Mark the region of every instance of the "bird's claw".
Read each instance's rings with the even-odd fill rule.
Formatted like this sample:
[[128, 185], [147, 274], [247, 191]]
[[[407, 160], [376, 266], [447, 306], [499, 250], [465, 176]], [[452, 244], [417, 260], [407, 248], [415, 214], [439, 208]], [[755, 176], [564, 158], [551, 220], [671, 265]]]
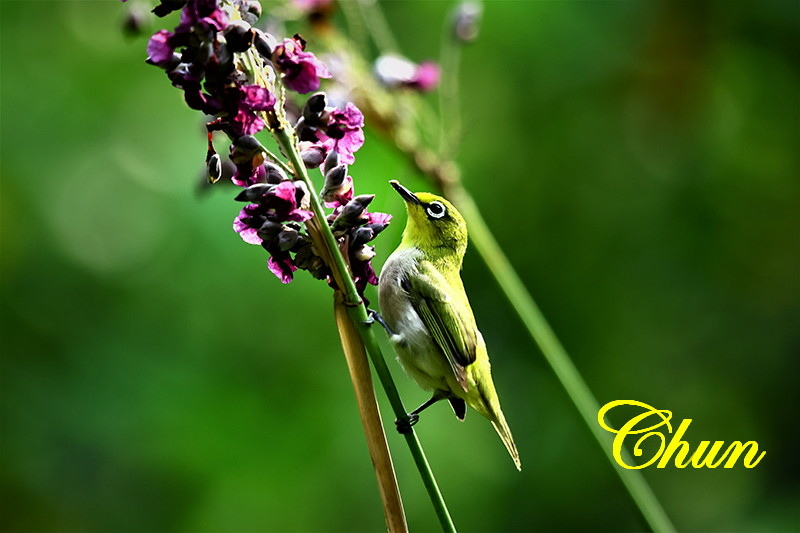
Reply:
[[386, 331], [391, 337], [397, 335], [389, 326], [380, 313], [372, 309], [368, 309], [369, 320], [366, 324], [371, 324], [375, 322], [379, 323]]
[[418, 422], [419, 418], [418, 414], [411, 413], [406, 416], [407, 417], [399, 418], [394, 422], [399, 433], [404, 434], [411, 432], [412, 427]]
[[376, 321], [375, 316], [377, 315], [377, 311], [373, 310], [374, 309], [367, 308], [367, 312], [368, 316], [367, 320], [363, 321], [362, 320], [362, 324], [369, 326], [373, 324]]

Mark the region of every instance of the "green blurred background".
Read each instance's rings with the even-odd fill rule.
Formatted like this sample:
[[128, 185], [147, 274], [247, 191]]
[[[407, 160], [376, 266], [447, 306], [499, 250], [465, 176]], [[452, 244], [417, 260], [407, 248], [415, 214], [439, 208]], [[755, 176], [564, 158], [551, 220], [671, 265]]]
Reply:
[[[243, 244], [230, 227], [238, 208], [230, 186], [196, 194], [205, 143], [200, 116], [186, 108], [161, 71], [144, 64], [146, 38], [124, 39], [120, 27], [127, 8], [117, 1], [0, 2], [2, 53], [2, 516], [3, 531], [173, 532], [380, 531], [384, 521], [331, 311], [330, 290], [304, 275], [285, 287], [267, 270], [263, 250]], [[465, 49], [462, 77], [465, 136], [458, 160], [487, 220], [600, 402], [634, 398], [693, 420], [687, 440], [756, 440], [768, 454], [756, 469], [647, 469], [643, 473], [680, 531], [796, 531], [800, 528], [797, 441], [800, 264], [798, 200], [800, 125], [797, 60], [799, 14], [796, 2], [493, 1], [486, 4], [481, 40]], [[462, 425], [443, 404], [430, 410], [417, 428], [458, 527], [466, 531], [636, 531], [645, 529], [616, 475], [473, 250], [465, 261], [464, 279], [493, 359], [495, 379], [525, 466], [518, 474], [490, 425], [472, 413]], [[377, 242], [379, 266], [399, 240], [404, 208], [385, 182], [393, 177], [420, 191], [428, 187], [390, 147], [371, 133], [352, 172], [359, 192], [377, 192], [376, 207], [399, 217]], [[415, 61], [436, 57], [448, 2], [383, 2], [404, 51]], [[389, 434], [411, 530], [437, 530], [437, 522], [401, 437]], [[391, 366], [407, 406], [427, 399], [392, 360]]]

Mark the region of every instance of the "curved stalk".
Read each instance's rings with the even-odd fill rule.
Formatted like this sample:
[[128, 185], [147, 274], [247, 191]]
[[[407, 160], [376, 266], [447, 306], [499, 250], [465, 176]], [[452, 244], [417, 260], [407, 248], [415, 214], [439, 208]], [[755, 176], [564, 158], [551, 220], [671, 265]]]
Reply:
[[359, 412], [361, 416], [368, 448], [373, 461], [378, 481], [379, 489], [384, 506], [385, 518], [389, 532], [402, 532], [408, 530], [399, 490], [395, 477], [391, 456], [388, 449], [372, 381], [372, 377], [363, 344], [353, 322], [349, 317], [342, 293], [337, 291], [334, 298], [334, 313], [340, 338], [354, 389]]

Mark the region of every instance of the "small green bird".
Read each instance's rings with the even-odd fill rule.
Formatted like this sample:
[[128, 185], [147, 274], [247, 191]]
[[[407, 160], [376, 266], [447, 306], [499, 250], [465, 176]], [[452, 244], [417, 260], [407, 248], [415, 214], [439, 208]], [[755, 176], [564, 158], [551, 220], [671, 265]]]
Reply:
[[467, 228], [463, 217], [448, 200], [429, 193], [413, 193], [393, 179], [391, 184], [406, 202], [408, 218], [400, 246], [392, 253], [383, 267], [379, 283], [379, 299], [383, 317], [377, 317], [387, 330], [406, 373], [424, 389], [434, 391], [431, 399], [409, 414], [407, 421], [397, 421], [398, 429], [403, 432], [416, 422], [420, 412], [439, 400], [448, 399], [459, 421], [466, 417], [466, 403], [491, 422], [508, 450], [517, 468], [521, 470], [519, 455], [502, 411], [491, 375], [489, 358], [483, 337], [478, 329], [460, 276], [460, 272], [467, 245]]

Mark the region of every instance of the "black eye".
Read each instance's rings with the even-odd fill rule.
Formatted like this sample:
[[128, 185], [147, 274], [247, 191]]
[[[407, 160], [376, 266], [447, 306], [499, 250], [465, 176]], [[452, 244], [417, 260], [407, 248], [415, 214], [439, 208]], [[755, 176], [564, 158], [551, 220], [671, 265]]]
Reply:
[[432, 201], [428, 206], [426, 210], [429, 217], [435, 219], [439, 219], [443, 217], [446, 213], [446, 207], [442, 203], [437, 201]]

